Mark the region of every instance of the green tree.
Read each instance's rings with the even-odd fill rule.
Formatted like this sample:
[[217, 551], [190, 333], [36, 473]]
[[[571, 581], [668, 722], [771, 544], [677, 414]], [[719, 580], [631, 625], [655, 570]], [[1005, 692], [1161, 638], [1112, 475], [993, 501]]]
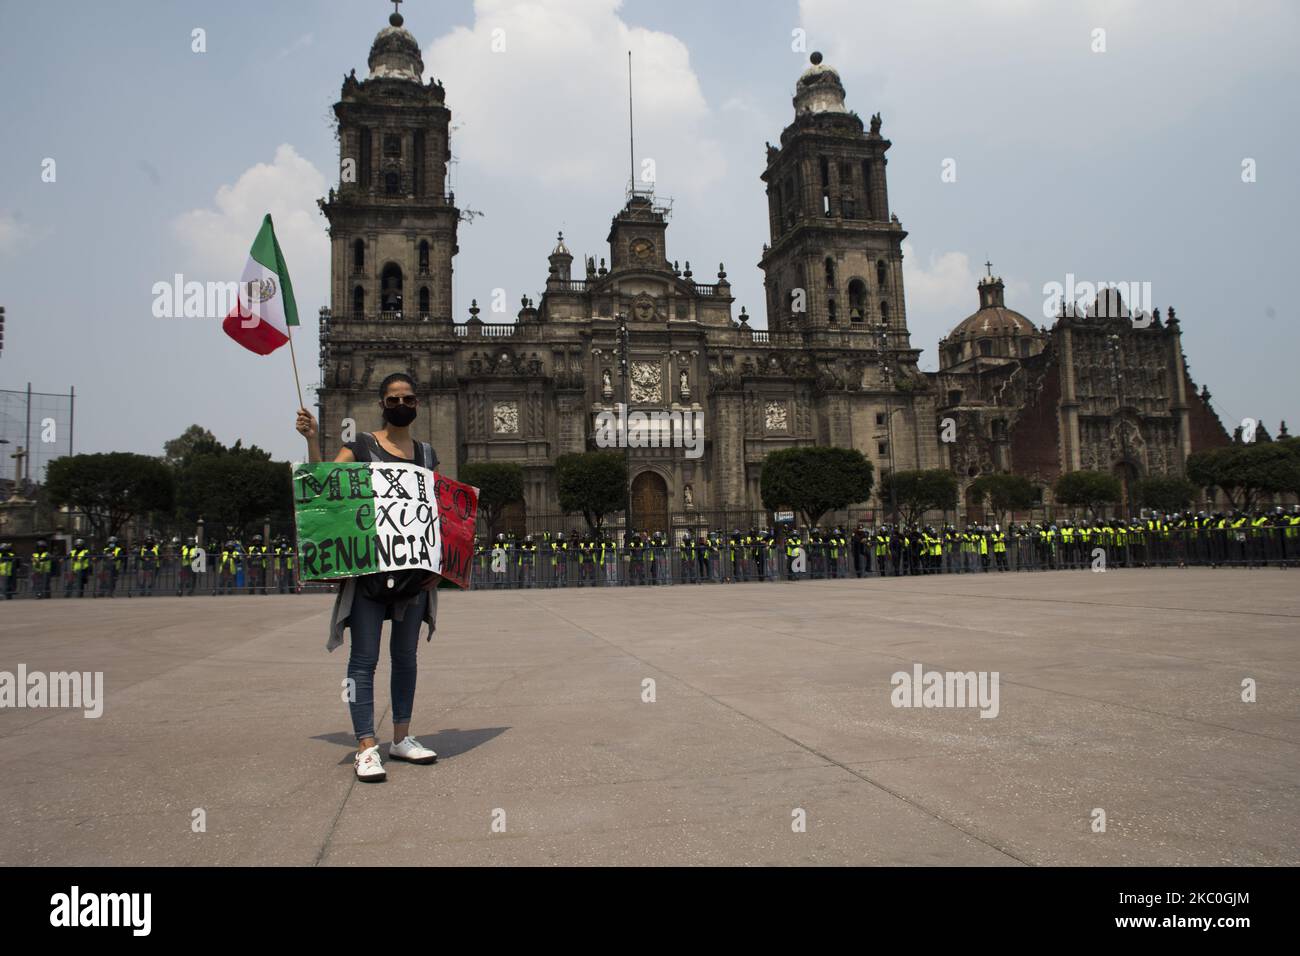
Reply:
[[1195, 485], [1184, 478], [1172, 476], [1152, 476], [1137, 483], [1135, 490], [1135, 498], [1142, 506], [1164, 513], [1173, 513], [1183, 511], [1195, 498], [1197, 490]]
[[227, 450], [216, 438], [212, 432], [194, 423], [179, 436], [164, 443], [164, 460], [174, 467], [179, 467], [197, 455], [222, 453]]
[[1067, 506], [1086, 508], [1092, 516], [1099, 517], [1103, 505], [1116, 503], [1120, 501], [1122, 493], [1121, 481], [1116, 477], [1102, 472], [1086, 470], [1080, 470], [1066, 473], [1058, 478], [1054, 489], [1056, 501]]
[[276, 527], [285, 528], [292, 525], [293, 511], [290, 466], [285, 462], [275, 462], [243, 449], [222, 454], [206, 454], [193, 458], [181, 473], [179, 484], [182, 516], [190, 523], [202, 518], [210, 527], [222, 529], [223, 535], [242, 538], [251, 527], [257, 531], [268, 517]]
[[495, 535], [498, 521], [503, 510], [509, 505], [523, 500], [523, 470], [518, 464], [506, 462], [479, 462], [466, 465], [460, 470], [459, 481], [479, 488], [479, 512], [486, 525], [490, 537]]
[[1246, 511], [1253, 510], [1262, 495], [1281, 493], [1300, 493], [1300, 459], [1293, 438], [1279, 441], [1231, 445], [1192, 454], [1187, 461], [1187, 475], [1192, 482], [1211, 491], [1216, 488], [1221, 489], [1234, 507]]
[[765, 507], [774, 511], [787, 506], [799, 512], [807, 526], [815, 526], [826, 512], [845, 508], [854, 503], [869, 500], [874, 482], [873, 465], [858, 450], [835, 447], [816, 446], [787, 449], [770, 453], [765, 457], [760, 477], [761, 496]]
[[989, 508], [998, 515], [1001, 523], [1005, 524], [1009, 519], [1010, 512], [1027, 511], [1040, 500], [1040, 489], [1026, 477], [1007, 473], [982, 475], [970, 484], [968, 491], [980, 502], [987, 502]]
[[130, 518], [156, 511], [168, 512], [172, 509], [176, 491], [173, 471], [161, 459], [132, 453], [116, 452], [67, 456], [53, 460], [48, 464], [45, 487], [51, 503], [57, 506], [67, 506], [84, 515], [100, 541], [117, 534]]
[[883, 474], [879, 494], [880, 500], [891, 507], [891, 511], [901, 514], [904, 523], [915, 524], [927, 511], [938, 510], [948, 511], [956, 508], [958, 485], [956, 477], [949, 471], [942, 469], [927, 469]]
[[600, 452], [572, 453], [560, 456], [555, 463], [560, 508], [566, 513], [582, 513], [590, 529], [597, 531], [601, 529], [606, 515], [624, 510], [626, 506], [628, 472], [623, 452]]

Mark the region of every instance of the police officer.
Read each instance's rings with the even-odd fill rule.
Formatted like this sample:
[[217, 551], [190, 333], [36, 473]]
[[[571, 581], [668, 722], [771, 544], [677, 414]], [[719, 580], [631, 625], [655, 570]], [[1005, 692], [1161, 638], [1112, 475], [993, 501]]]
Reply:
[[660, 576], [661, 570], [659, 531], [655, 531], [653, 535], [647, 530], [643, 528], [642, 537], [645, 547], [651, 585], [656, 585], [660, 583]]
[[683, 583], [700, 583], [696, 563], [696, 548], [694, 540], [689, 533], [685, 533], [681, 536], [679, 549], [680, 561], [680, 578]]
[[237, 542], [230, 538], [222, 548], [218, 569], [217, 586], [216, 594], [221, 595], [234, 594], [238, 571], [242, 565], [243, 557]]
[[601, 536], [600, 549], [600, 556], [603, 579], [603, 583], [607, 586], [617, 585], [619, 581], [619, 551], [616, 541], [608, 531], [604, 531]]
[[273, 559], [278, 592], [282, 594], [294, 592], [294, 565], [295, 553], [294, 549], [285, 536], [281, 535], [276, 541]]
[[786, 569], [786, 578], [791, 581], [795, 580], [794, 562], [796, 557], [801, 554], [805, 554], [802, 541], [799, 532], [793, 528], [788, 528], [786, 532], [785, 545]]
[[47, 542], [43, 540], [38, 540], [31, 557], [31, 592], [35, 598], [50, 598], [50, 579], [52, 571], [52, 558], [47, 546]]
[[146, 596], [151, 596], [160, 560], [160, 553], [159, 548], [153, 536], [149, 534], [137, 551], [137, 568], [139, 575], [141, 592]]
[[768, 556], [770, 545], [769, 537], [766, 530], [760, 531], [755, 529], [751, 536], [751, 555], [755, 571], [756, 579], [761, 582], [767, 580]]
[[520, 587], [531, 588], [535, 586], [535, 572], [537, 549], [537, 545], [534, 541], [533, 535], [527, 534], [519, 546], [516, 558], [518, 582]]
[[99, 555], [99, 564], [98, 585], [95, 596], [106, 595], [114, 598], [119, 574], [125, 570], [126, 557], [124, 549], [119, 545], [117, 536], [110, 536]]
[[745, 556], [745, 540], [739, 529], [733, 529], [728, 542], [728, 556], [730, 581], [741, 581], [746, 579], [744, 564]]
[[179, 547], [179, 564], [177, 578], [177, 596], [194, 595], [197, 582], [197, 574], [193, 568], [193, 564], [198, 554], [198, 549], [195, 538], [191, 536]]
[[77, 597], [84, 597], [85, 588], [90, 577], [91, 555], [83, 539], [77, 538], [69, 555], [69, 572], [66, 579], [65, 597], [71, 597], [75, 585], [77, 589]]
[[627, 584], [632, 585], [645, 583], [645, 543], [642, 538], [640, 532], [633, 530], [625, 540], [626, 547], [629, 554], [629, 570]]
[[7, 542], [0, 542], [0, 586], [2, 586], [5, 600], [11, 600], [16, 594], [19, 559], [11, 544]]
[[246, 582], [249, 594], [266, 593], [267, 548], [264, 543], [262, 534], [255, 534], [245, 556]]
[[558, 532], [555, 539], [550, 542], [550, 551], [552, 586], [563, 587], [567, 586], [567, 564], [569, 545], [563, 532]]

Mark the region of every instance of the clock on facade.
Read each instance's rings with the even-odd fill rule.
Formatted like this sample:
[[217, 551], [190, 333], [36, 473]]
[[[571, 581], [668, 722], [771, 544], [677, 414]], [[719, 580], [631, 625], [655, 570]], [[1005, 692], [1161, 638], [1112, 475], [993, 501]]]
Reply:
[[633, 241], [630, 247], [633, 258], [639, 262], [645, 263], [650, 261], [654, 253], [654, 244], [650, 241], [644, 238], [640, 238]]

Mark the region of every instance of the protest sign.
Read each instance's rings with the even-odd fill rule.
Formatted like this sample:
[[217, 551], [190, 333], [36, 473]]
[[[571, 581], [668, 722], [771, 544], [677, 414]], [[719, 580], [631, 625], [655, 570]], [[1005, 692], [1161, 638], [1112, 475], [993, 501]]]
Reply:
[[333, 580], [365, 574], [415, 569], [437, 573], [463, 588], [467, 587], [474, 526], [477, 516], [477, 489], [415, 465], [399, 463], [329, 463], [295, 464], [292, 476], [298, 539], [299, 567], [302, 580]]
[[478, 510], [478, 488], [435, 474], [435, 497], [438, 505], [442, 550], [442, 567], [440, 573], [445, 580], [450, 580], [463, 589], [468, 588], [473, 552], [473, 542]]

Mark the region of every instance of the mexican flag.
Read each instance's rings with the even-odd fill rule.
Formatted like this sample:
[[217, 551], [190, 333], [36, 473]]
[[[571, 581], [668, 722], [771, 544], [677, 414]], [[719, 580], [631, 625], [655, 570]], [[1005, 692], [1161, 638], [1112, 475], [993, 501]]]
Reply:
[[468, 588], [478, 508], [479, 489], [412, 464], [400, 463], [295, 463], [292, 474], [300, 574], [303, 580], [328, 581], [360, 575], [416, 569], [434, 573], [462, 588]]
[[257, 354], [268, 354], [286, 343], [289, 337], [289, 327], [299, 325], [296, 305], [286, 263], [275, 236], [271, 217], [268, 212], [253, 244], [239, 286], [237, 307], [223, 320], [223, 330], [238, 343]]

